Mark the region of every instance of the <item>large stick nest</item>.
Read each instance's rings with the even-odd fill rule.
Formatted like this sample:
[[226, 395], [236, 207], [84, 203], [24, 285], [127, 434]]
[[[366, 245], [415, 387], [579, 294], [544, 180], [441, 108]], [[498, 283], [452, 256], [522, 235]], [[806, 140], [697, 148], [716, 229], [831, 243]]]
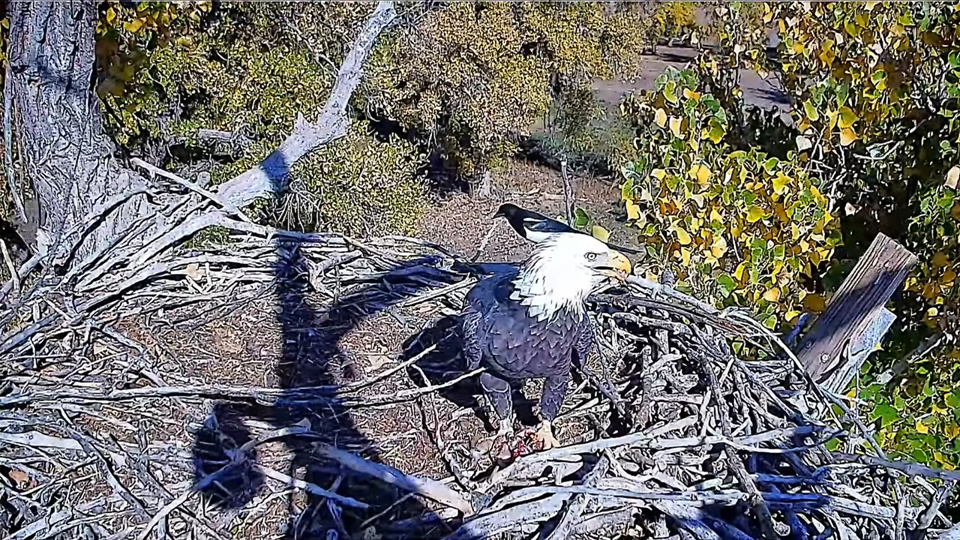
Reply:
[[[271, 243], [245, 235], [221, 248], [171, 252], [137, 272], [63, 278], [36, 276], [4, 310], [3, 377], [0, 390], [0, 534], [12, 540], [51, 538], [275, 537], [259, 519], [273, 512], [270, 501], [286, 500], [288, 538], [570, 538], [916, 538], [952, 527], [940, 509], [958, 474], [886, 459], [846, 398], [828, 394], [809, 379], [785, 343], [741, 311], [719, 311], [667, 287], [634, 278], [626, 287], [601, 290], [590, 299], [599, 346], [590, 371], [568, 395], [560, 419], [562, 448], [525, 454], [508, 463], [496, 462], [480, 448], [451, 444], [452, 427], [475, 414], [444, 397], [477, 376], [460, 368], [455, 333], [413, 336], [395, 360], [358, 380], [306, 387], [289, 381], [282, 387], [211, 383], [189, 372], [158, 371], [167, 354], [122, 331], [130, 321], [162, 320], [151, 328], [195, 328], [234, 316], [245, 305], [258, 305], [259, 325], [295, 316], [308, 292], [320, 305], [315, 326], [327, 330], [375, 309], [399, 318], [455, 316], [471, 283], [506, 266], [477, 264], [413, 239], [387, 238], [362, 242], [337, 235], [292, 235], [275, 231]], [[413, 404], [425, 417], [422, 428], [451, 477], [417, 475], [381, 463], [337, 431], [350, 417]], [[249, 435], [239, 439], [215, 421], [159, 432], [145, 427], [166, 407], [208, 411], [223, 404], [270, 421], [248, 423]], [[295, 462], [286, 473], [278, 470], [285, 453], [314, 472], [299, 479]], [[455, 354], [429, 366], [420, 362], [443, 348]], [[257, 488], [260, 494], [237, 507], [225, 503]], [[256, 475], [271, 487], [268, 494], [248, 481]], [[300, 327], [289, 342], [320, 330]], [[295, 497], [310, 495], [299, 507]]]

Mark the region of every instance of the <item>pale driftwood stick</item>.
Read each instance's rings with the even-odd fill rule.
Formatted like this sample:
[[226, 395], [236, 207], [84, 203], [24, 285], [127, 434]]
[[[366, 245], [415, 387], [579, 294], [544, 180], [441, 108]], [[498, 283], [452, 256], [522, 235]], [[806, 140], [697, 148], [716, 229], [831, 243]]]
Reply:
[[138, 158], [133, 158], [130, 162], [153, 174], [165, 178], [206, 198], [218, 205], [230, 214], [235, 216], [241, 220], [247, 222], [252, 222], [237, 206], [217, 195], [173, 173], [164, 170], [150, 164]]
[[[35, 254], [27, 261], [22, 264], [17, 271], [17, 279], [21, 280], [33, 270], [39, 264], [42, 259], [41, 254]], [[2, 302], [13, 288], [15, 282], [12, 278], [6, 282], [0, 292], [0, 302]]]
[[357, 391], [386, 378], [411, 365], [414, 364], [436, 349], [437, 344], [433, 344], [414, 356], [402, 362], [391, 368], [376, 374], [368, 379], [339, 388], [339, 392], [343, 393]]
[[332, 460], [353, 471], [377, 479], [405, 490], [419, 494], [445, 505], [457, 509], [465, 515], [471, 515], [474, 511], [472, 504], [461, 495], [444, 484], [431, 479], [420, 478], [408, 475], [392, 467], [382, 464], [369, 461], [324, 443], [314, 443], [313, 447], [317, 454]]
[[940, 508], [946, 500], [950, 498], [956, 485], [956, 481], [948, 481], [935, 492], [929, 505], [919, 519], [916, 530], [920, 531], [924, 531], [930, 527], [935, 519], [940, 513]]
[[540, 500], [526, 504], [518, 505], [489, 514], [483, 515], [465, 523], [452, 534], [444, 538], [444, 540], [477, 540], [491, 538], [500, 533], [511, 530], [518, 530], [521, 525], [532, 523], [538, 523], [552, 518], [561, 510], [565, 502], [571, 497], [573, 493], [562, 493]]
[[290, 476], [270, 468], [257, 464], [256, 463], [255, 468], [267, 477], [278, 481], [285, 485], [295, 487], [303, 490], [314, 495], [320, 496], [338, 503], [347, 507], [359, 509], [368, 509], [369, 505], [355, 499], [341, 495], [311, 483]]
[[286, 389], [263, 387], [246, 387], [219, 385], [198, 385], [190, 386], [148, 387], [124, 389], [103, 393], [68, 390], [37, 391], [24, 394], [0, 397], [0, 407], [23, 406], [31, 403], [47, 401], [108, 402], [126, 401], [140, 399], [154, 399], [174, 397], [191, 397], [217, 399], [223, 398], [249, 400], [268, 405], [272, 404], [281, 399], [308, 399], [320, 403], [328, 403], [333, 400], [338, 387], [332, 386], [309, 387]]
[[564, 213], [566, 217], [567, 223], [570, 227], [574, 227], [574, 213], [575, 195], [572, 184], [569, 177], [567, 169], [567, 163], [565, 159], [562, 159], [560, 163], [561, 165], [561, 176], [563, 184], [564, 200]]
[[872, 319], [883, 307], [917, 262], [915, 255], [881, 233], [874, 240], [835, 295], [831, 298], [826, 311], [817, 319], [797, 349], [797, 357], [814, 380], [823, 381], [837, 370], [836, 362], [846, 346], [863, 331], [865, 323]]
[[942, 469], [937, 469], [925, 466], [915, 463], [899, 462], [868, 455], [835, 452], [830, 455], [836, 462], [857, 463], [864, 465], [884, 468], [898, 471], [907, 475], [941, 479], [942, 480], [955, 482], [960, 481], [960, 471], [950, 471]]
[[346, 109], [349, 101], [362, 77], [362, 68], [377, 38], [397, 17], [392, 1], [380, 1], [375, 10], [341, 65], [330, 96], [315, 125], [298, 116], [294, 131], [272, 153], [257, 166], [250, 169], [220, 186], [218, 194], [238, 207], [243, 207], [259, 197], [275, 195], [283, 190], [293, 165], [304, 156], [321, 146], [346, 135], [349, 125], [349, 120]]
[[20, 281], [18, 269], [16, 267], [8, 250], [6, 242], [2, 239], [0, 239], [0, 254], [2, 254], [3, 261], [7, 267], [11, 275], [12, 288], [19, 291], [20, 287]]
[[936, 539], [937, 540], [960, 540], [960, 523], [946, 530], [940, 532]]
[[[590, 499], [590, 495], [576, 495], [568, 506], [561, 519], [546, 540], [564, 540], [569, 536], [580, 519]], [[596, 487], [597, 482], [606, 474], [610, 466], [610, 460], [604, 456], [597, 463], [584, 480], [584, 485], [588, 487]]]

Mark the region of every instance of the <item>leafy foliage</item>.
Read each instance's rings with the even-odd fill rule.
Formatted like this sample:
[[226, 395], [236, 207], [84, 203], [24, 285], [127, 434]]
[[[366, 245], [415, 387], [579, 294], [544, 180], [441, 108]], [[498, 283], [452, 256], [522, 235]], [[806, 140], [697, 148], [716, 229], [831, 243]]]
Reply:
[[625, 167], [622, 193], [629, 221], [642, 230], [652, 259], [679, 265], [678, 277], [702, 295], [715, 297], [720, 303], [759, 306], [768, 327], [775, 328], [784, 320], [793, 320], [802, 309], [822, 310], [823, 299], [802, 283], [811, 283], [815, 268], [829, 260], [840, 241], [836, 220], [828, 209], [828, 200], [819, 190], [820, 181], [791, 160], [780, 160], [754, 148], [740, 150], [727, 143], [729, 122], [727, 113], [714, 96], [703, 91], [695, 72], [669, 70], [657, 79], [657, 91], [644, 93], [625, 102], [625, 113], [635, 119], [644, 158]]
[[[960, 205], [956, 204], [957, 144], [960, 139], [956, 100], [960, 93], [960, 43], [957, 32], [960, 15], [952, 3], [912, 3], [798, 4], [766, 5], [766, 19], [777, 24], [782, 36], [779, 68], [784, 85], [797, 104], [793, 113], [800, 133], [796, 141], [811, 169], [822, 170], [844, 208], [843, 229], [853, 245], [864, 245], [878, 229], [901, 241], [919, 256], [920, 262], [896, 304], [903, 332], [891, 341], [892, 346], [865, 371], [867, 383], [935, 331], [954, 337], [959, 329], [957, 274], [960, 270]], [[880, 436], [892, 451], [946, 467], [960, 466], [960, 453], [952, 441], [960, 430], [952, 391], [960, 380], [960, 351], [947, 339], [925, 359], [911, 366], [905, 376], [886, 385], [873, 384], [864, 391], [881, 428]]]
[[[893, 303], [899, 322], [884, 351], [874, 354], [853, 391], [880, 431], [878, 436], [891, 452], [948, 468], [960, 466], [959, 411], [960, 351], [955, 344], [960, 314], [960, 203], [958, 199], [960, 124], [956, 121], [960, 91], [960, 12], [953, 3], [732, 3], [716, 7], [712, 30], [721, 42], [717, 51], [703, 53], [696, 74], [672, 73], [658, 82], [658, 92], [633, 98], [624, 109], [637, 120], [642, 158], [627, 168], [623, 196], [628, 217], [642, 227], [655, 256], [680, 261], [688, 276], [698, 276], [725, 303], [747, 301], [766, 314], [822, 304], [822, 298], [809, 292], [831, 291], [879, 230], [916, 252], [921, 261]], [[742, 106], [738, 69], [748, 67], [777, 74], [792, 104], [793, 126], [784, 126]], [[793, 261], [783, 266], [794, 273], [781, 283], [767, 262], [755, 280], [744, 281], [740, 265], [763, 253], [764, 243]], [[931, 339], [940, 345], [900, 370], [885, 374], [895, 362]], [[773, 57], [766, 50], [765, 35], [770, 27], [777, 29], [782, 39]], [[786, 212], [800, 200], [799, 213]], [[746, 243], [737, 239], [742, 234], [754, 235]]]
[[497, 167], [516, 151], [516, 145], [554, 105], [569, 126], [571, 117], [589, 118], [594, 112], [588, 85], [595, 78], [636, 72], [644, 41], [636, 29], [645, 26], [639, 10], [627, 5], [613, 11], [598, 3], [456, 3], [441, 10], [429, 12], [418, 26], [403, 28], [383, 44], [368, 64], [364, 92], [365, 106], [378, 116], [395, 120], [405, 130], [437, 147], [462, 175], [477, 176], [492, 167]]
[[[371, 9], [361, 4], [304, 5], [260, 3], [222, 5], [188, 4], [184, 13], [174, 4], [159, 2], [128, 8], [112, 3], [104, 9], [99, 28], [98, 52], [102, 53], [99, 89], [115, 137], [123, 144], [163, 145], [160, 158], [170, 159], [169, 167], [189, 166], [196, 155], [214, 154], [221, 163], [210, 163], [213, 182], [223, 181], [253, 165], [266, 156], [291, 129], [299, 114], [315, 118], [326, 99], [347, 46]], [[412, 144], [395, 136], [378, 139], [362, 121], [354, 124], [345, 138], [316, 152], [293, 169], [290, 190], [274, 213], [274, 219], [301, 230], [332, 230], [353, 233], [409, 232], [424, 205], [424, 158]], [[247, 143], [221, 152], [204, 140], [201, 130], [215, 130]], [[319, 58], [317, 46], [331, 56]]]
[[648, 41], [653, 45], [663, 42], [669, 42], [679, 39], [688, 38], [694, 35], [697, 29], [695, 16], [698, 3], [694, 2], [660, 2], [655, 4], [652, 15], [652, 23], [648, 29]]

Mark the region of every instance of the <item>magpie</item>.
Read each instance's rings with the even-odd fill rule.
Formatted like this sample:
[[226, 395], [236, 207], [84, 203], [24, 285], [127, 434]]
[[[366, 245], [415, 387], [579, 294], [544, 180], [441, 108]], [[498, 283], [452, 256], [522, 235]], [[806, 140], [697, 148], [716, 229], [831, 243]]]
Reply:
[[[573, 228], [568, 225], [535, 212], [521, 208], [511, 203], [505, 203], [499, 207], [493, 218], [503, 217], [518, 234], [525, 239], [535, 243], [539, 243], [546, 239], [550, 234], [566, 233], [589, 234]], [[636, 254], [641, 254], [642, 252], [625, 247], [608, 244], [612, 248], [623, 253]]]

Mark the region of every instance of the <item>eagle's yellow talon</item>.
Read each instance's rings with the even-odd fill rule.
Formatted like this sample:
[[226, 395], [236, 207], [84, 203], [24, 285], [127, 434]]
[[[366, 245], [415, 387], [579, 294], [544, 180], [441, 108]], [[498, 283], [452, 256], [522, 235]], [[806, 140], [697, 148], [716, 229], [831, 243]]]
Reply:
[[560, 445], [559, 441], [554, 437], [551, 422], [545, 421], [538, 426], [536, 433], [537, 438], [542, 442], [542, 449], [547, 450], [553, 448], [559, 447]]

